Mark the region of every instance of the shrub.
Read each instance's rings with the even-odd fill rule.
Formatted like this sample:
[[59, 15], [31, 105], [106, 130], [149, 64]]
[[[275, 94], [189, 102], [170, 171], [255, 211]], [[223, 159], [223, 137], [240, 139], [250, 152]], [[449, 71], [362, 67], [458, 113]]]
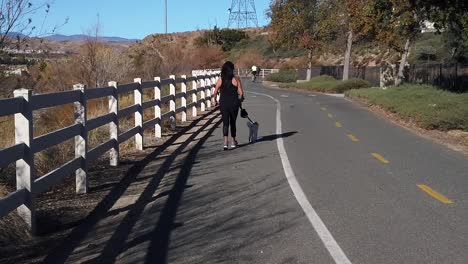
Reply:
[[271, 74], [265, 78], [269, 81], [276, 82], [287, 83], [296, 82], [298, 78], [298, 74], [297, 74], [296, 70], [292, 69], [293, 70], [280, 70], [280, 72]]
[[220, 45], [223, 51], [229, 51], [235, 47], [239, 42], [245, 39], [248, 39], [249, 37], [247, 33], [241, 30], [231, 29], [220, 29], [215, 26], [213, 30], [206, 31], [200, 36], [193, 40], [196, 47], [209, 47], [212, 45]]
[[371, 83], [365, 80], [359, 79], [352, 79], [344, 81], [336, 80], [334, 77], [326, 75], [322, 75], [317, 77], [312, 78], [309, 82], [285, 84], [280, 87], [286, 88], [291, 87], [328, 93], [342, 93], [348, 90], [354, 89], [367, 88], [372, 87]]
[[350, 79], [348, 80], [339, 82], [334, 88], [333, 90], [338, 93], [342, 93], [349, 90], [355, 89], [368, 88], [372, 87], [372, 85], [369, 81], [361, 79]]

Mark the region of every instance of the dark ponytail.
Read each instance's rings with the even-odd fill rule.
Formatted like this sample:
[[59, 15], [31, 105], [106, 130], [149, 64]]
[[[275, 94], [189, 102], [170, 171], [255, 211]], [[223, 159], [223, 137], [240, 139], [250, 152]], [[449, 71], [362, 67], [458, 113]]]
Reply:
[[222, 83], [231, 83], [233, 78], [234, 78], [234, 64], [230, 61], [226, 61], [222, 67], [221, 74]]

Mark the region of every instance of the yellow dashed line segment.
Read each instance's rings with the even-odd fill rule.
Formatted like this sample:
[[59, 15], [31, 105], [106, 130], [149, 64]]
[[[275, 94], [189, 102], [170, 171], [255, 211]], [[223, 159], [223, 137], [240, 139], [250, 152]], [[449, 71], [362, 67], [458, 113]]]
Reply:
[[335, 122], [335, 126], [338, 128], [341, 128], [342, 126], [343, 125], [339, 122]]
[[324, 111], [328, 110], [324, 107], [321, 107], [322, 112], [323, 111]]
[[372, 156], [381, 162], [385, 164], [389, 164], [390, 162], [384, 158], [384, 157], [377, 153], [372, 153]]
[[333, 118], [333, 115], [332, 114], [328, 114], [329, 119], [330, 118]]
[[354, 142], [358, 142], [360, 140], [358, 138], [351, 134], [346, 135]]
[[451, 204], [454, 202], [452, 201], [443, 195], [434, 190], [428, 186], [426, 185], [421, 184], [416, 186], [420, 187], [419, 188], [434, 198], [441, 202], [445, 204]]

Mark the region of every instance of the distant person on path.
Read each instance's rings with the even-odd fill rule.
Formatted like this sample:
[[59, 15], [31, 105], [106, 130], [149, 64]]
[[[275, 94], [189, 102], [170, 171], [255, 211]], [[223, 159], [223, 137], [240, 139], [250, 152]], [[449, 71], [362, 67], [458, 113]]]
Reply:
[[258, 72], [258, 67], [255, 65], [253, 65], [251, 69], [252, 77], [252, 81], [255, 82]]
[[223, 123], [224, 150], [228, 150], [228, 140], [229, 126], [230, 128], [232, 140], [231, 144], [231, 148], [236, 148], [238, 144], [236, 137], [236, 121], [241, 103], [244, 97], [244, 94], [241, 81], [239, 77], [234, 75], [234, 64], [228, 60], [222, 67], [221, 74], [221, 79], [216, 84], [216, 88], [213, 96], [214, 104], [218, 106], [218, 100], [217, 95], [220, 94], [219, 105]]

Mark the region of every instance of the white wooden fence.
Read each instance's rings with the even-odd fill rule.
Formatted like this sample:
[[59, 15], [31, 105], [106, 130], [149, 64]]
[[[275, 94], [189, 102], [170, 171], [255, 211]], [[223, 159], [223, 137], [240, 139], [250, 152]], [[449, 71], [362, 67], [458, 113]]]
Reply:
[[[258, 73], [258, 77], [264, 79], [270, 74], [279, 72], [279, 69], [260, 69], [260, 72]], [[237, 75], [241, 77], [249, 77], [249, 79], [252, 75], [251, 74], [251, 69], [237, 69]]]
[[[45, 192], [61, 182], [65, 177], [75, 173], [77, 193], [86, 193], [88, 189], [88, 164], [110, 150], [110, 166], [117, 166], [119, 162], [119, 145], [134, 136], [137, 150], [143, 150], [144, 143], [143, 131], [155, 127], [155, 138], [161, 138], [161, 120], [173, 118], [180, 112], [183, 123], [187, 118], [187, 110], [191, 108], [193, 116], [197, 116], [197, 106], [202, 112], [207, 107], [211, 107], [211, 99], [216, 82], [219, 78], [219, 71], [209, 71], [202, 74], [190, 77], [182, 76], [178, 79], [173, 75], [167, 79], [155, 78], [151, 81], [143, 81], [139, 78], [130, 83], [121, 85], [110, 81], [108, 87], [88, 89], [83, 85], [79, 84], [75, 85], [72, 91], [37, 95], [33, 95], [31, 90], [19, 89], [14, 91], [14, 98], [6, 99], [0, 99], [0, 117], [14, 114], [15, 130], [15, 145], [4, 149], [0, 149], [0, 167], [4, 167], [16, 161], [16, 174], [17, 190], [0, 199], [0, 218], [17, 209], [18, 214], [22, 217], [29, 226], [32, 233], [36, 233], [36, 220], [35, 199], [37, 195]], [[62, 105], [74, 102], [75, 110], [75, 124], [37, 137], [33, 137], [33, 112], [40, 109]], [[75, 144], [75, 158], [43, 176], [36, 179], [34, 172], [34, 154], [63, 142], [74, 137]], [[108, 97], [109, 105], [109, 111], [106, 115], [87, 120], [87, 104], [88, 100], [94, 99]], [[88, 149], [88, 132], [109, 123], [110, 137], [106, 142], [92, 149]], [[119, 109], [119, 94], [134, 91], [134, 104], [124, 109]], [[131, 114], [135, 115], [135, 126], [127, 131], [121, 133], [118, 120]], [[154, 89], [154, 99], [143, 102], [143, 91], [147, 89]], [[143, 111], [150, 108], [154, 108], [154, 118], [147, 120], [143, 120]], [[169, 95], [161, 98], [161, 87], [169, 84]], [[161, 105], [165, 103], [169, 103], [169, 111], [161, 114]], [[181, 84], [181, 91], [176, 94], [176, 84]], [[180, 97], [180, 106], [176, 107], [176, 100]], [[192, 103], [186, 103], [191, 96]], [[191, 83], [191, 89], [186, 88]]]

